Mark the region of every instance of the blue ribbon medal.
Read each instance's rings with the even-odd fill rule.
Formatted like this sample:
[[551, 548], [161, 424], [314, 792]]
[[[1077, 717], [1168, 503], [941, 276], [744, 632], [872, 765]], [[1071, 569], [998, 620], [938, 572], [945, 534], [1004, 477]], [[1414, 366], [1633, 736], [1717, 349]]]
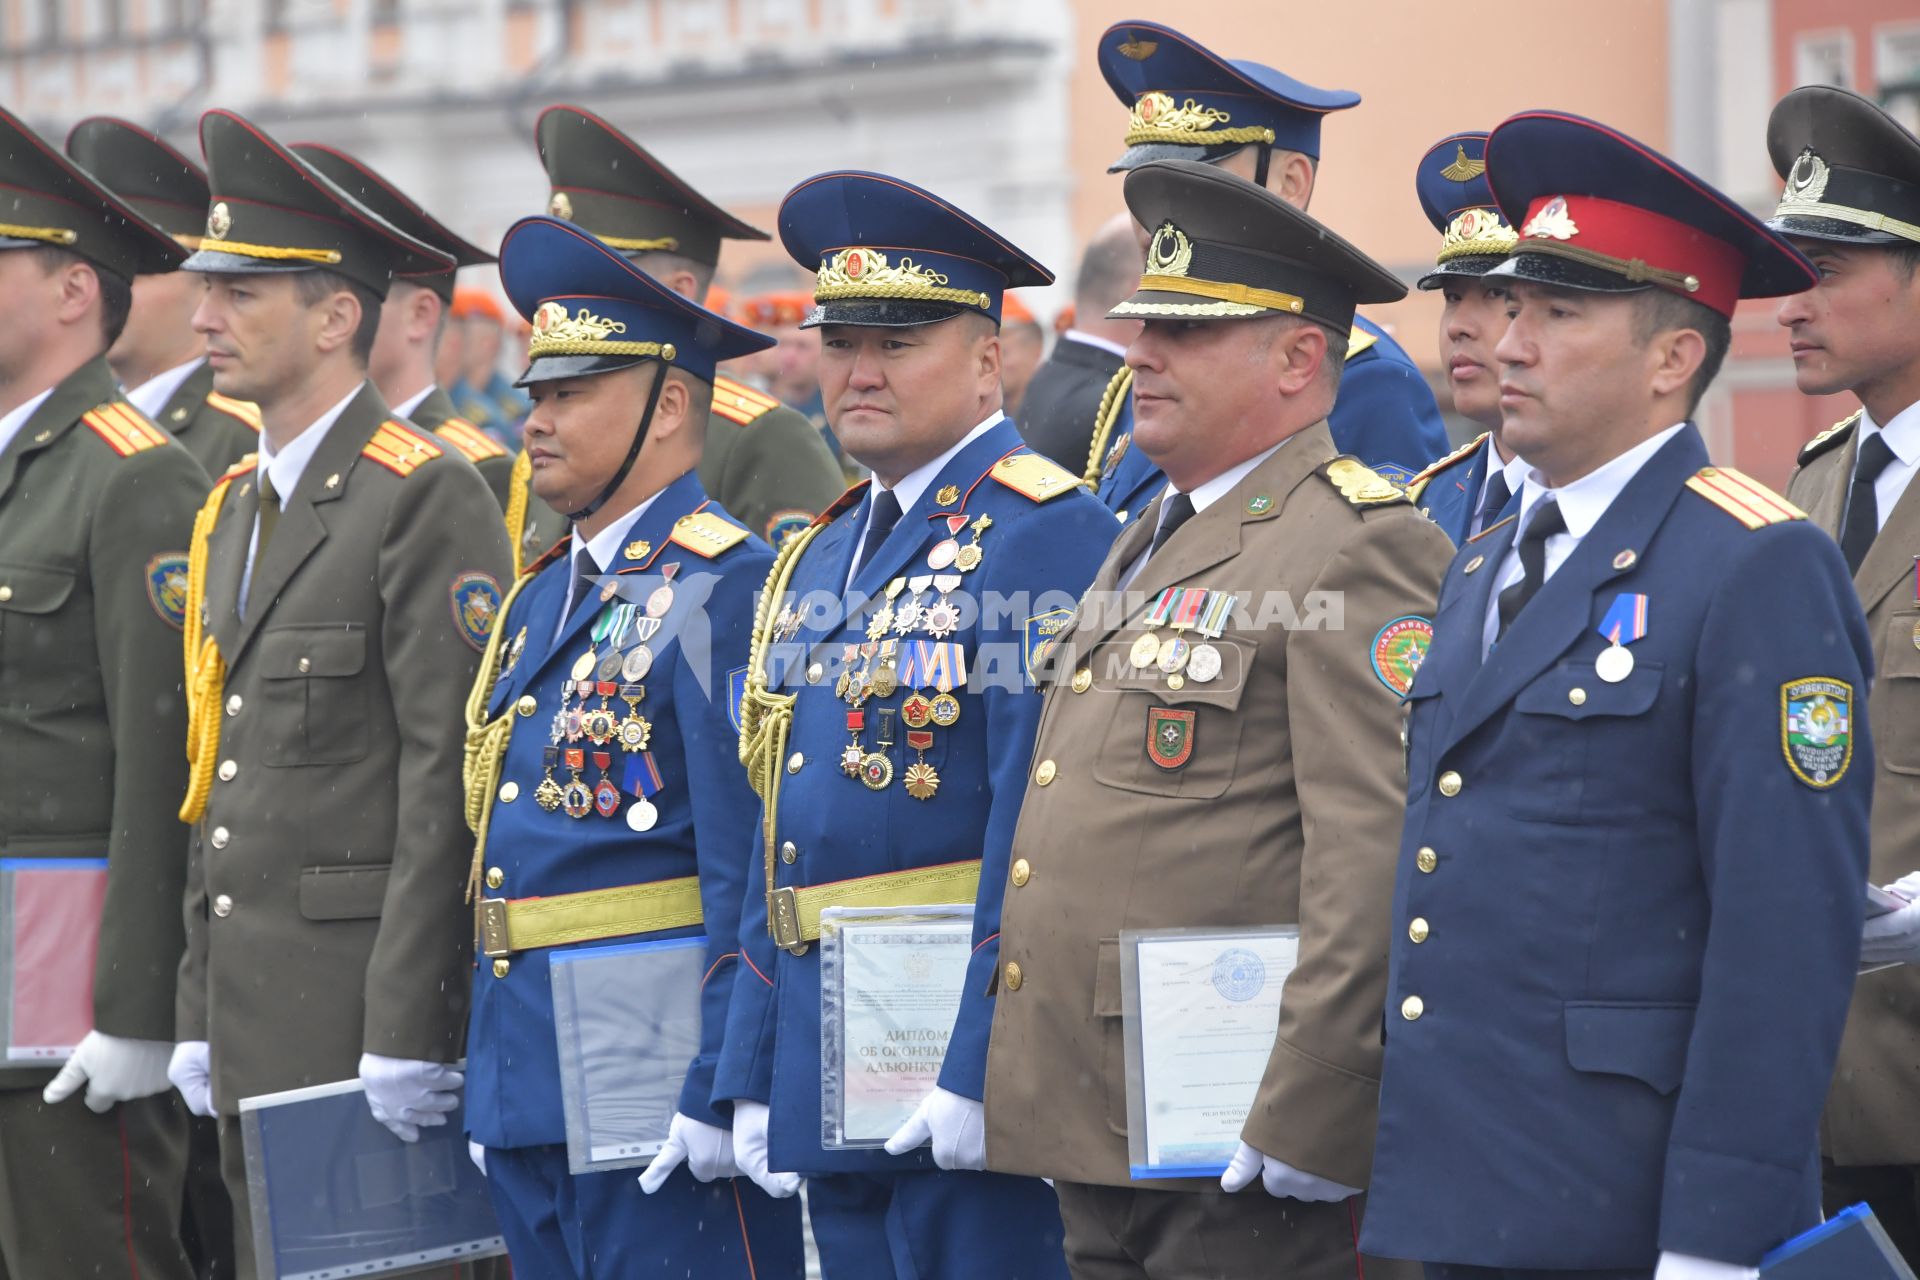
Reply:
[[1596, 630], [1611, 643], [1596, 659], [1596, 673], [1604, 682], [1617, 683], [1627, 679], [1634, 667], [1634, 658], [1626, 646], [1644, 637], [1648, 631], [1648, 595], [1641, 593], [1618, 593]]
[[643, 832], [652, 828], [658, 821], [658, 810], [650, 801], [664, 786], [657, 764], [649, 751], [643, 751], [626, 759], [623, 779], [624, 789], [636, 797], [636, 802], [628, 807], [627, 823], [635, 832]]

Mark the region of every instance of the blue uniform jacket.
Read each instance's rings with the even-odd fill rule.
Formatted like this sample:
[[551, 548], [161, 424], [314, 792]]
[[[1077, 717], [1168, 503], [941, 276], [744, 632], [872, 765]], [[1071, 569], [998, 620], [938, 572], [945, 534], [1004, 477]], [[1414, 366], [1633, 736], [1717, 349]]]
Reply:
[[[1425, 378], [1406, 352], [1374, 322], [1355, 314], [1355, 343], [1370, 337], [1372, 341], [1347, 358], [1336, 401], [1328, 419], [1336, 449], [1355, 456], [1396, 484], [1406, 484], [1412, 477], [1448, 451], [1449, 439], [1439, 409]], [[1119, 458], [1102, 476], [1098, 497], [1108, 509], [1131, 520], [1167, 486], [1164, 474], [1141, 450], [1132, 446], [1133, 408], [1130, 394], [1109, 436], [1114, 441], [1128, 441]]]
[[[977, 1099], [982, 1092], [1001, 899], [1041, 705], [1028, 668], [1036, 650], [1066, 624], [1115, 536], [1116, 523], [1069, 474], [1032, 455], [1057, 478], [1057, 495], [1038, 501], [993, 478], [1002, 459], [1029, 456], [1013, 423], [1003, 420], [951, 458], [852, 584], [850, 621], [837, 609], [868, 506], [864, 499], [833, 520], [804, 551], [788, 589], [799, 601], [836, 602], [831, 612], [810, 607], [797, 634], [768, 655], [769, 686], [796, 694], [790, 738], [779, 771], [776, 843], [795, 852], [775, 860], [776, 887], [818, 885], [887, 872], [983, 859], [974, 925], [976, 949], [943, 1071], [944, 1086]], [[993, 522], [980, 538], [982, 560], [954, 594], [973, 600], [953, 636], [966, 654], [969, 687], [959, 693], [962, 714], [952, 728], [938, 729], [924, 759], [939, 772], [938, 792], [926, 802], [907, 795], [902, 773], [919, 755], [905, 746], [905, 726], [895, 717], [894, 780], [878, 792], [841, 772], [841, 754], [848, 744], [847, 704], [834, 693], [844, 645], [867, 640], [861, 599], [879, 596], [893, 579], [928, 574], [928, 550], [950, 534], [948, 516], [964, 516], [958, 540], [971, 540], [970, 524], [985, 515]], [[807, 1173], [874, 1172], [934, 1167], [926, 1150], [895, 1158], [878, 1149], [828, 1152], [822, 1149], [819, 946], [798, 957], [775, 946], [767, 930], [763, 849], [758, 838], [742, 845], [751, 864], [740, 932], [743, 954], [714, 1096], [770, 1101], [770, 1167]], [[878, 708], [898, 708], [910, 691], [904, 684], [893, 697], [869, 699], [864, 741], [873, 750]], [[938, 499], [949, 485], [959, 498]]]
[[[737, 702], [750, 641], [755, 597], [771, 565], [770, 549], [751, 536], [712, 556], [710, 543], [689, 547], [672, 540], [678, 520], [697, 510], [743, 529], [708, 497], [692, 472], [670, 484], [631, 528], [625, 553], [607, 571], [621, 579], [618, 598], [575, 609], [557, 640], [553, 633], [574, 571], [568, 557], [557, 558], [524, 588], [501, 623], [505, 655], [523, 649], [494, 687], [488, 717], [518, 705], [500, 779], [518, 788], [511, 802], [494, 798], [485, 864], [503, 873], [485, 896], [518, 900], [700, 875], [704, 925], [646, 935], [650, 939], [707, 934], [708, 970], [702, 991], [702, 1044], [680, 1095], [679, 1110], [694, 1119], [726, 1127], [730, 1114], [710, 1106], [712, 1079], [724, 1031], [746, 867], [740, 852], [752, 842], [754, 798], [738, 763]], [[672, 605], [648, 645], [654, 656], [637, 710], [652, 726], [647, 749], [663, 783], [651, 800], [659, 815], [652, 829], [636, 833], [626, 820], [636, 796], [625, 791], [614, 817], [569, 818], [563, 809], [545, 811], [534, 801], [572, 665], [590, 646], [593, 621], [622, 601], [644, 603], [674, 564]], [[565, 1142], [548, 960], [554, 947], [511, 956], [507, 977], [495, 977], [492, 960], [477, 957], [468, 1045], [465, 1118], [472, 1138], [486, 1147], [521, 1147]], [[621, 785], [629, 756], [617, 741], [605, 747], [563, 740], [557, 745], [587, 750], [583, 780], [591, 788], [600, 776], [591, 753], [610, 751], [614, 784]], [[571, 774], [563, 759], [552, 775], [563, 786]], [[618, 945], [640, 940], [628, 937], [566, 948]], [[629, 709], [617, 695], [609, 705], [623, 719]]]
[[[1425, 515], [1441, 528], [1457, 547], [1468, 539], [1474, 513], [1479, 505], [1487, 477], [1497, 464], [1490, 433], [1483, 433], [1473, 441], [1419, 474], [1409, 488], [1409, 495]], [[1509, 514], [1518, 514], [1520, 493], [1514, 492], [1500, 513], [1486, 522], [1490, 525]]]
[[[1745, 1265], [1819, 1219], [1818, 1125], [1856, 972], [1863, 912], [1872, 752], [1863, 712], [1871, 662], [1866, 628], [1841, 555], [1826, 534], [1751, 491], [1734, 505], [1778, 521], [1753, 528], [1688, 485], [1721, 482], [1691, 425], [1657, 450], [1482, 662], [1482, 627], [1492, 583], [1520, 522], [1506, 521], [1460, 549], [1443, 585], [1432, 646], [1410, 690], [1409, 793], [1395, 892], [1379, 1128], [1362, 1247], [1371, 1254], [1495, 1268], [1573, 1270], [1652, 1268], [1661, 1249]], [[1647, 596], [1647, 628], [1624, 680], [1602, 679], [1600, 623], [1623, 592]], [[1823, 696], [1818, 744], [1803, 738]]]

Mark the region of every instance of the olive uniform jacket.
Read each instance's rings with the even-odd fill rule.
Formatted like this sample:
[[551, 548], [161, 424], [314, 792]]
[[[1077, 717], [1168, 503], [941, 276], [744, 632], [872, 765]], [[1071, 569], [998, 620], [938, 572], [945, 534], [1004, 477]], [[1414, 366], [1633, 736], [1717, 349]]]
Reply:
[[205, 360], [184, 380], [160, 411], [157, 424], [169, 431], [198, 460], [208, 476], [218, 476], [257, 448], [261, 422], [256, 405], [226, 397], [214, 391], [212, 370]]
[[725, 377], [715, 377], [712, 406], [697, 474], [705, 491], [776, 550], [789, 537], [803, 529], [843, 493], [845, 482], [822, 433], [796, 410], [755, 389]]
[[[1916, 587], [1915, 557], [1920, 554], [1920, 485], [1909, 484], [1883, 525], [1853, 580], [1868, 623], [1875, 675], [1867, 700], [1868, 722], [1874, 726], [1873, 793], [1870, 822], [1871, 881], [1883, 885], [1920, 868], [1920, 588]], [[1920, 1131], [1912, 1122], [1920, 1103], [1920, 968], [1902, 965], [1861, 976], [1854, 994], [1823, 1125], [1823, 1153], [1840, 1165], [1920, 1165]], [[1803, 447], [1787, 495], [1820, 528], [1838, 537], [1856, 460], [1858, 413]]]
[[510, 480], [513, 467], [513, 455], [494, 438], [457, 414], [451, 399], [444, 390], [436, 385], [408, 416], [407, 420], [422, 429], [433, 433], [471, 462], [487, 483], [503, 512], [510, 500]]
[[431, 437], [391, 419], [378, 393], [367, 384], [330, 428], [285, 503], [270, 544], [253, 565], [244, 615], [238, 602], [260, 505], [254, 467], [233, 471], [207, 538], [204, 615], [224, 664], [224, 681], [204, 694], [219, 734], [210, 794], [197, 829], [185, 905], [187, 940], [178, 1000], [178, 1038], [211, 1041], [214, 1105], [232, 1115], [242, 1097], [353, 1077], [362, 1052], [449, 1063], [460, 1056], [468, 998], [472, 916], [462, 899], [472, 845], [462, 811], [463, 707], [498, 607], [509, 555], [498, 505], [470, 464]]
[[[1129, 1177], [1119, 934], [1123, 929], [1299, 924], [1299, 964], [1286, 980], [1276, 1042], [1242, 1135], [1249, 1144], [1304, 1171], [1360, 1188], [1367, 1184], [1374, 1136], [1395, 845], [1405, 801], [1400, 701], [1423, 651], [1452, 545], [1393, 485], [1336, 449], [1324, 421], [1293, 435], [1225, 495], [1188, 520], [1127, 586], [1128, 609], [1111, 604], [1117, 579], [1151, 545], [1159, 498], [1120, 536], [1068, 630], [1042, 717], [1001, 915], [1000, 969], [985, 1082], [987, 1164], [996, 1170], [1118, 1186], [1137, 1185]], [[1217, 641], [1222, 671], [1207, 681], [1133, 669], [1128, 658], [1152, 601], [1175, 586], [1236, 595], [1232, 624]], [[1190, 1179], [1144, 1185], [1219, 1194], [1216, 1181]]]
[[[94, 967], [93, 1025], [106, 1034], [149, 1040], [172, 1040], [174, 984], [182, 937], [175, 909], [186, 876], [187, 832], [176, 813], [187, 772], [181, 750], [186, 721], [179, 654], [189, 534], [208, 480], [192, 456], [123, 401], [104, 359], [94, 359], [60, 382], [0, 455], [0, 857], [106, 859], [107, 888]], [[22, 1086], [43, 1073], [5, 1072], [0, 1083]]]

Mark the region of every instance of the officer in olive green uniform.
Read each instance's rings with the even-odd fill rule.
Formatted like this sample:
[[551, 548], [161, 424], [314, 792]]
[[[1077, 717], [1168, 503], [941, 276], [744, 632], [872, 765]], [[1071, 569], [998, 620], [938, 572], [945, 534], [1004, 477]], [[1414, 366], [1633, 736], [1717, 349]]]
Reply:
[[456, 451], [394, 417], [364, 374], [380, 301], [394, 276], [450, 271], [451, 257], [392, 228], [240, 117], [214, 110], [200, 122], [213, 193], [204, 242], [185, 268], [206, 273], [210, 287], [194, 321], [207, 338], [218, 385], [262, 407], [261, 459], [228, 472], [208, 498], [195, 529], [188, 610], [190, 780], [183, 815], [198, 825], [186, 896], [187, 943], [178, 998], [179, 1039], [170, 1074], [196, 1112], [220, 1116], [223, 1167], [236, 1208], [240, 1278], [254, 1274], [238, 1108], [241, 1098], [360, 1076], [373, 1114], [405, 1140], [456, 1106], [472, 921], [459, 893], [470, 851], [461, 805], [461, 714], [511, 561], [498, 506], [471, 465]]
[[[135, 281], [133, 308], [125, 330], [107, 355], [135, 407], [186, 445], [210, 476], [217, 476], [257, 447], [260, 422], [256, 407], [213, 391], [213, 374], [204, 357], [204, 342], [191, 328], [191, 315], [202, 288], [196, 278], [169, 271], [146, 275]], [[133, 123], [109, 117], [94, 117], [82, 121], [68, 134], [66, 149], [70, 158], [190, 251], [199, 247], [209, 196], [204, 171], [157, 135]]]
[[[694, 301], [705, 303], [723, 239], [766, 240], [769, 236], [712, 204], [625, 134], [581, 107], [555, 105], [541, 112], [536, 139], [552, 188], [546, 213], [575, 223], [627, 255], [648, 274]], [[711, 415], [698, 476], [706, 492], [776, 549], [844, 491], [843, 477], [823, 436], [803, 415], [774, 398], [723, 375], [716, 377]]]
[[[123, 322], [134, 276], [174, 270], [184, 254], [173, 240], [2, 110], [0, 117], [0, 359], [0, 575], [0, 871], [12, 872], [6, 966], [48, 989], [39, 1004], [62, 1026], [91, 1027], [59, 1073], [0, 1068], [0, 1277], [190, 1276], [178, 1236], [186, 1127], [167, 1086], [175, 967], [183, 943], [175, 912], [186, 871], [186, 833], [174, 813], [185, 773], [178, 746], [186, 722], [176, 650], [184, 611], [187, 537], [207, 478], [197, 462], [121, 398], [103, 354]], [[31, 963], [35, 917], [58, 954]], [[7, 1040], [33, 1045], [16, 1003]], [[74, 971], [92, 967], [91, 1005]], [[31, 1058], [57, 1066], [57, 1052]]]

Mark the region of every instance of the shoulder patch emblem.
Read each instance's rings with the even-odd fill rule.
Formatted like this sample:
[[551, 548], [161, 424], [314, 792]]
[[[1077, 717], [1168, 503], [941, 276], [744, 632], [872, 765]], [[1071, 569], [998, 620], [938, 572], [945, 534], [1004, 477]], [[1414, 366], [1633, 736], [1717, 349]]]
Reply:
[[765, 539], [771, 547], [777, 550], [789, 539], [806, 529], [814, 518], [813, 513], [800, 509], [784, 509], [775, 511], [770, 518], [765, 531]]
[[257, 434], [262, 430], [262, 420], [257, 406], [251, 402], [234, 399], [211, 391], [206, 395], [206, 402], [209, 406], [241, 421]]
[[1851, 683], [1827, 677], [1808, 677], [1784, 683], [1781, 687], [1781, 729], [1783, 754], [1791, 774], [1807, 785], [1819, 789], [1831, 788], [1841, 780], [1849, 766], [1852, 750], [1851, 717], [1853, 690]]
[[1429, 619], [1415, 615], [1408, 615], [1392, 620], [1376, 634], [1372, 644], [1371, 661], [1374, 672], [1389, 691], [1402, 698], [1407, 694], [1430, 648], [1434, 632], [1433, 624]]
[[1751, 530], [1778, 523], [1807, 519], [1806, 514], [1779, 494], [1731, 468], [1709, 466], [1702, 468], [1686, 481], [1688, 488], [1735, 518]]
[[1027, 617], [1023, 627], [1023, 655], [1028, 681], [1037, 686], [1041, 683], [1043, 672], [1051, 660], [1058, 640], [1064, 635], [1074, 616], [1074, 609], [1060, 607]]
[[1367, 506], [1407, 500], [1404, 491], [1378, 472], [1349, 456], [1342, 455], [1325, 464], [1324, 473], [1353, 506]]
[[122, 458], [167, 443], [170, 437], [153, 425], [133, 406], [127, 402], [116, 401], [101, 405], [83, 415], [83, 421]]
[[1000, 483], [1037, 502], [1043, 502], [1082, 485], [1080, 479], [1043, 456], [1028, 451], [1004, 457], [994, 464], [989, 473]]
[[443, 450], [419, 431], [399, 421], [390, 419], [382, 424], [363, 448], [362, 455], [404, 478], [410, 475], [427, 461], [442, 456]]
[[716, 377], [714, 381], [711, 408], [713, 414], [742, 426], [748, 425], [781, 405], [779, 400], [755, 389], [725, 377]]
[[1147, 754], [1151, 762], [1161, 769], [1171, 771], [1183, 767], [1190, 759], [1194, 746], [1196, 711], [1156, 707], [1148, 707], [1147, 724]]
[[1819, 455], [1845, 443], [1854, 428], [1862, 418], [1863, 410], [1855, 410], [1853, 413], [1817, 435], [1803, 446], [1797, 457], [1797, 464], [1803, 465]]
[[484, 651], [501, 602], [501, 593], [497, 582], [491, 575], [478, 571], [460, 574], [450, 586], [451, 605], [456, 626], [463, 638], [477, 651]]
[[176, 630], [184, 629], [188, 597], [188, 558], [185, 553], [169, 552], [152, 557], [146, 566], [146, 587], [150, 602], [160, 617]]
[[506, 456], [507, 450], [491, 437], [469, 422], [460, 418], [449, 418], [434, 429], [434, 434], [445, 440], [470, 461], [477, 463], [485, 459]]
[[676, 522], [670, 536], [671, 541], [706, 558], [712, 558], [750, 537], [748, 531], [710, 512], [698, 511], [682, 517]]

